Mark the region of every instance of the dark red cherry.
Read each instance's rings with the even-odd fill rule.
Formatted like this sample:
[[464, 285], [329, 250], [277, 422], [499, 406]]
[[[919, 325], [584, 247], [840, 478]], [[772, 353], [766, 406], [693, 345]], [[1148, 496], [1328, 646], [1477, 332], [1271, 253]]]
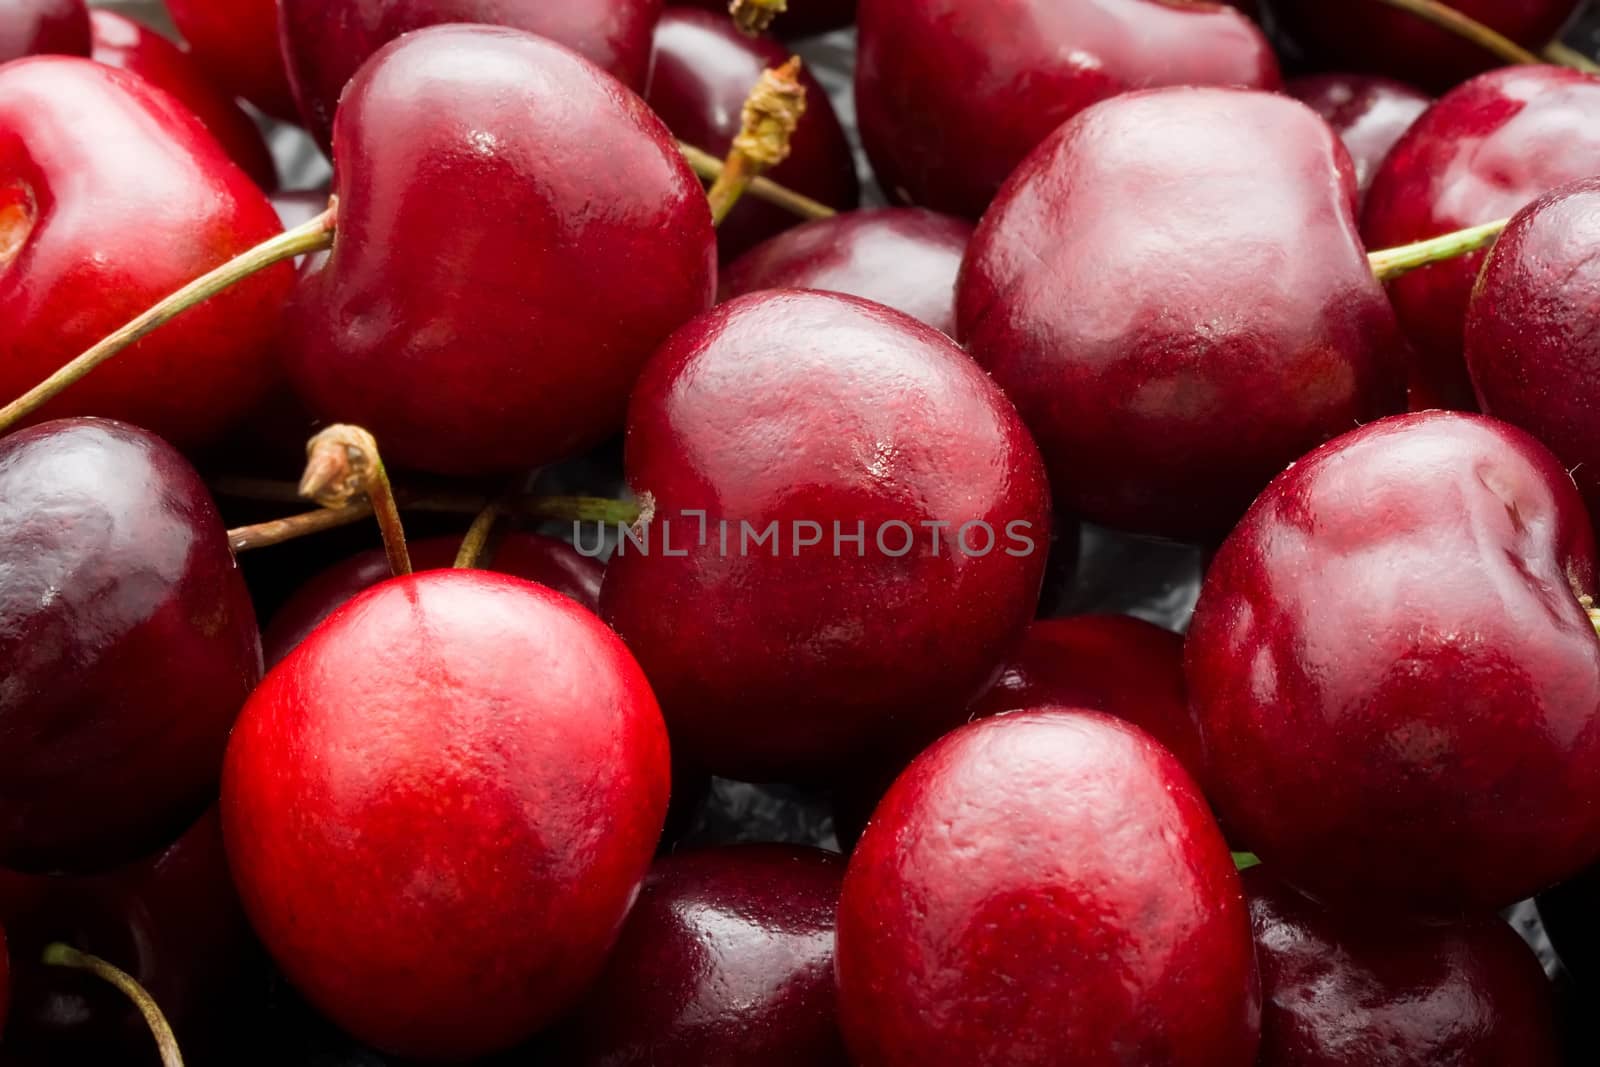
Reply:
[[908, 1067], [933, 1064], [1165, 1064], [1171, 1067], [1251, 1067], [1261, 1007], [1246, 904], [1229, 850], [1198, 791], [1177, 760], [1141, 731], [1106, 715], [1084, 710], [1050, 709], [1010, 713], [962, 727], [919, 756], [889, 790], [850, 860], [839, 907], [837, 957], [840, 1014], [847, 1043], [858, 1067]]
[[1323, 446], [1276, 478], [1220, 549], [1205, 580], [1186, 646], [1189, 695], [1205, 741], [1211, 798], [1225, 819], [1283, 879], [1332, 901], [1441, 913], [1504, 907], [1600, 859], [1600, 810], [1586, 801], [1600, 790], [1600, 641], [1585, 609], [1594, 592], [1595, 542], [1580, 497], [1559, 461], [1522, 430], [1481, 416], [1431, 412], [1380, 420]]
[[1433, 103], [1430, 97], [1409, 85], [1383, 77], [1356, 74], [1334, 73], [1293, 78], [1286, 84], [1286, 91], [1306, 104], [1323, 117], [1340, 137], [1351, 156], [1355, 171], [1359, 196], [1363, 199], [1379, 166], [1404, 132]]
[[1445, 924], [1426, 924], [1367, 912], [1345, 915], [1332, 912], [1273, 878], [1268, 867], [1258, 866], [1244, 872], [1262, 981], [1262, 1042], [1257, 1067], [1497, 1067], [1513, 1063], [1530, 1067], [1557, 1067], [1562, 1064], [1549, 983], [1535, 955], [1507, 923], [1492, 914]]
[[1390, 305], [1371, 271], [1352, 216], [1356, 191], [1348, 155], [1328, 125], [1300, 103], [1279, 95], [1227, 89], [1176, 88], [1126, 95], [1099, 105], [1064, 125], [1021, 166], [977, 229], [957, 288], [960, 337], [1016, 403], [1044, 452], [1059, 506], [1107, 526], [1186, 539], [1218, 538], [1271, 477], [1310, 448], [1352, 426], [1401, 407], [1401, 346]]
[[869, 299], [903, 312], [947, 334], [955, 334], [955, 282], [973, 228], [967, 221], [918, 208], [890, 208], [850, 212], [798, 225], [750, 250], [722, 272], [720, 286], [723, 299], [762, 289], [787, 288], [821, 289]]
[[84, 0], [0, 0], [0, 63], [30, 55], [45, 54], [88, 55], [91, 47], [89, 14]]
[[[1484, 74], [1448, 93], [1418, 119], [1399, 140], [1373, 180], [1363, 213], [1362, 232], [1370, 248], [1392, 247], [1510, 216], [1541, 194], [1566, 181], [1600, 173], [1600, 80], [1565, 67], [1509, 67]], [[1417, 354], [1411, 375], [1412, 409], [1441, 406], [1471, 407], [1473, 397], [1462, 358], [1463, 328], [1469, 296], [1485, 255], [1479, 253], [1415, 270], [1391, 283], [1390, 292], [1397, 314]]]
[[299, 114], [290, 86], [279, 43], [278, 0], [166, 0], [166, 6], [177, 28], [197, 60], [219, 84], [281, 121], [299, 122]]
[[632, 647], [661, 700], [680, 756], [716, 774], [759, 781], [823, 776], [875, 750], [913, 751], [964, 717], [965, 704], [987, 683], [1030, 619], [1039, 594], [1049, 527], [1048, 493], [1037, 450], [1008, 402], [983, 372], [944, 334], [880, 305], [837, 294], [774, 289], [726, 302], [678, 331], [652, 358], [632, 395], [625, 466], [632, 489], [650, 504], [639, 533], [654, 539], [648, 552], [624, 542], [610, 562], [601, 595], [602, 613]]
[[1173, 3], [1166, 0], [862, 0], [859, 15], [860, 48], [855, 83], [861, 134], [881, 186], [891, 198], [977, 219], [1007, 176], [1059, 125], [1096, 101], [1139, 88], [1192, 84], [1278, 88], [1280, 74], [1270, 46], [1256, 26], [1237, 11], [1214, 3]]
[[[346, 151], [335, 143], [335, 110], [348, 83], [362, 65], [385, 45], [408, 32], [449, 23], [483, 23], [527, 31], [573, 49], [637, 91], [643, 89], [649, 69], [652, 30], [662, 9], [662, 0], [564, 0], [560, 3], [493, 0], [279, 0], [282, 47], [293, 91], [308, 129], [326, 151], [331, 147], [341, 163], [349, 164]], [[550, 86], [546, 91], [563, 92], [571, 88]], [[532, 92], [540, 87], [530, 84], [523, 91]]]
[[340, 230], [328, 259], [303, 276], [286, 315], [285, 359], [294, 387], [321, 417], [364, 425], [376, 435], [390, 464], [456, 475], [518, 470], [574, 454], [619, 430], [632, 384], [648, 355], [672, 330], [708, 306], [714, 294], [715, 246], [705, 194], [666, 129], [635, 94], [587, 60], [531, 33], [481, 26], [445, 26], [410, 33], [378, 53], [348, 87], [336, 129]]
[[837, 854], [792, 846], [742, 845], [678, 853], [658, 860], [647, 877], [605, 969], [566, 1025], [566, 1057], [559, 1062], [574, 1067], [847, 1067], [838, 1027], [834, 975], [834, 920], [845, 863]]

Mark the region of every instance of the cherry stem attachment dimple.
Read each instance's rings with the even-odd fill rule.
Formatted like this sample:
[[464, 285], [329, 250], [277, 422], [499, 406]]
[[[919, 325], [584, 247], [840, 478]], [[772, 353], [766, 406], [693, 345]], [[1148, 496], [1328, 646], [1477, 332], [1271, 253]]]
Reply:
[[791, 138], [806, 108], [806, 90], [799, 77], [803, 64], [798, 56], [791, 56], [784, 64], [764, 71], [744, 102], [739, 133], [734, 138], [729, 152], [707, 195], [714, 224], [720, 226], [755, 178], [789, 156]]
[[187, 311], [246, 278], [283, 261], [331, 247], [336, 225], [336, 206], [331, 202], [327, 210], [305, 224], [280, 234], [248, 250], [174, 292], [54, 372], [48, 378], [0, 410], [0, 433], [6, 432], [112, 357]]
[[1488, 26], [1437, 0], [1381, 0], [1381, 2], [1428, 22], [1474, 44], [1509, 64], [1531, 65], [1546, 62], [1543, 58]]
[[1369, 253], [1368, 259], [1372, 270], [1380, 282], [1387, 282], [1408, 272], [1428, 265], [1453, 259], [1478, 251], [1493, 244], [1511, 220], [1506, 218], [1405, 245]]
[[764, 32], [769, 28], [776, 17], [787, 10], [786, 0], [730, 0], [729, 11], [737, 27], [744, 33], [750, 36], [756, 36]]
[[330, 509], [346, 509], [358, 495], [364, 494], [377, 518], [392, 574], [397, 577], [413, 573], [402, 522], [391, 484], [373, 435], [364, 428], [350, 424], [334, 424], [320, 431], [308, 441], [306, 469], [297, 490], [300, 495]]
[[114, 986], [132, 1002], [144, 1018], [155, 1040], [163, 1067], [183, 1067], [183, 1060], [178, 1043], [170, 1025], [159, 1007], [145, 989], [130, 975], [101, 958], [80, 951], [64, 943], [56, 942], [49, 945], [43, 950], [42, 959], [43, 964], [86, 971]]

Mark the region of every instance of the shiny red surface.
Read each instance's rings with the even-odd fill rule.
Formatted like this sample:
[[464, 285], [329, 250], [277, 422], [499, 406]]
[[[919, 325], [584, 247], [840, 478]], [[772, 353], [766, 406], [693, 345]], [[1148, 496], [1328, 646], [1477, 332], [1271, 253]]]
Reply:
[[860, 44], [855, 84], [861, 134], [881, 186], [891, 199], [977, 219], [1011, 171], [1059, 125], [1093, 103], [1133, 89], [1190, 84], [1235, 85], [1274, 90], [1279, 85], [1278, 65], [1267, 40], [1249, 19], [1229, 7], [1208, 3], [1181, 4], [1156, 0], [862, 0], [859, 13]]
[[1286, 91], [1321, 115], [1340, 137], [1351, 156], [1355, 171], [1359, 196], [1363, 199], [1379, 166], [1403, 133], [1433, 103], [1429, 95], [1404, 83], [1377, 76], [1354, 74], [1334, 73], [1293, 78], [1286, 84]]
[[278, 0], [165, 0], [173, 22], [198, 61], [219, 84], [280, 120], [298, 122], [298, 112], [279, 45]]
[[195, 471], [169, 446], [139, 429], [103, 420], [62, 420], [0, 438], [0, 662], [7, 664], [0, 694], [0, 863], [23, 870], [103, 870], [166, 842], [204, 808], [214, 788], [229, 727], [261, 671], [259, 639], [250, 602], [215, 506]]
[[[895, 311], [838, 294], [776, 290], [731, 300], [679, 330], [653, 357], [632, 397], [625, 466], [634, 493], [653, 499], [654, 552], [619, 550], [608, 565], [601, 612], [633, 648], [663, 704], [679, 755], [717, 774], [754, 780], [825, 776], [875, 749], [911, 752], [963, 718], [965, 705], [988, 681], [1033, 614], [1041, 583], [1049, 525], [1048, 492], [1037, 450], [1000, 390], [946, 336]], [[818, 524], [820, 544], [805, 549], [793, 535], [797, 521]], [[989, 551], [981, 526], [968, 530], [969, 553], [955, 543], [968, 523], [987, 523], [994, 536]], [[745, 538], [774, 524], [782, 541], [763, 546]], [[834, 522], [848, 536], [862, 523], [863, 545], [833, 540]], [[937, 549], [924, 523], [947, 523]], [[707, 537], [700, 542], [697, 509], [706, 513]], [[727, 520], [728, 549], [722, 550], [719, 522]]]
[[709, 305], [715, 288], [715, 247], [705, 195], [662, 123], [623, 85], [567, 49], [518, 30], [451, 25], [419, 31], [389, 46], [351, 83], [336, 129], [340, 231], [329, 258], [302, 278], [288, 312], [283, 350], [292, 382], [309, 405], [326, 419], [360, 423], [378, 436], [389, 464], [449, 474], [519, 470], [577, 453], [620, 429], [629, 391], [647, 356], [673, 329]]
[[1102, 103], [1062, 127], [1018, 170], [977, 229], [957, 287], [959, 337], [1015, 402], [1046, 456], [1058, 505], [1095, 522], [1137, 532], [1203, 540], [1223, 534], [1273, 475], [1315, 445], [1358, 423], [1401, 408], [1401, 344], [1388, 301], [1371, 273], [1353, 218], [1355, 187], [1348, 155], [1328, 126], [1302, 105], [1279, 95], [1224, 89], [1178, 88], [1132, 94]]
[[803, 288], [839, 292], [882, 303], [953, 336], [955, 332], [955, 282], [973, 228], [967, 221], [918, 208], [892, 208], [848, 212], [798, 225], [750, 250], [722, 272], [720, 286], [723, 299], [762, 289]]
[[[1600, 172], [1600, 79], [1561, 67], [1510, 67], [1484, 74], [1445, 95], [1404, 133], [1373, 181], [1364, 210], [1361, 231], [1370, 249], [1392, 247], [1510, 216], [1544, 192], [1564, 182]], [[1482, 252], [1412, 271], [1389, 286], [1397, 314], [1417, 353], [1411, 376], [1412, 408], [1472, 406], [1472, 395], [1462, 358], [1463, 328], [1469, 296], [1484, 258]]]
[[[724, 158], [740, 128], [742, 104], [764, 70], [780, 66], [791, 53], [769, 38], [750, 38], [737, 29], [724, 6], [721, 15], [688, 8], [668, 8], [655, 27], [651, 70], [644, 98], [678, 138]], [[766, 174], [773, 180], [841, 211], [857, 207], [860, 193], [852, 150], [823, 87], [806, 71], [800, 78], [806, 89], [806, 108], [790, 140], [790, 155]], [[796, 225], [800, 218], [788, 210], [745, 195], [717, 231], [722, 257], [731, 259], [765, 239]]]
[[1522, 430], [1478, 416], [1433, 412], [1383, 419], [1327, 444], [1276, 479], [1221, 548], [1205, 579], [1186, 647], [1191, 702], [1206, 744], [1211, 798], [1230, 826], [1279, 876], [1326, 899], [1440, 913], [1507, 906], [1600, 858], [1600, 813], [1590, 802], [1600, 788], [1600, 643], [1582, 604], [1594, 591], [1594, 539], [1578, 493], [1558, 460]]
[[569, 598], [519, 579], [480, 571], [436, 571], [386, 582], [353, 599], [271, 671], [245, 707], [227, 750], [221, 808], [229, 859], [248, 916], [284, 973], [320, 1012], [363, 1041], [401, 1056], [461, 1061], [514, 1045], [563, 1013], [598, 973], [650, 861], [667, 809], [669, 786], [667, 736], [645, 678], [616, 636]]
[[84, 56], [89, 55], [90, 41], [89, 15], [84, 0], [0, 0], [0, 63], [35, 54], [64, 54]]
[[850, 860], [839, 909], [837, 959], [841, 1022], [857, 1067], [963, 1064], [1252, 1067], [1261, 1007], [1246, 905], [1230, 854], [1203, 800], [1176, 760], [1145, 734], [1107, 715], [1060, 708], [1012, 713], [962, 727], [922, 754], [889, 790]]

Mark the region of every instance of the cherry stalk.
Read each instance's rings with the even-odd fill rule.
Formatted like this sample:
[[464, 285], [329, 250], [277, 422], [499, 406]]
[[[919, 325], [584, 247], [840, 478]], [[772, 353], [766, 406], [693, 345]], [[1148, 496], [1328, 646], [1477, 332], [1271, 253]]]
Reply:
[[1551, 64], [1569, 67], [1589, 73], [1600, 73], [1600, 65], [1581, 53], [1558, 41], [1546, 46], [1540, 54], [1531, 51], [1485, 24], [1437, 0], [1380, 0], [1385, 4], [1408, 13], [1474, 44], [1509, 64], [1524, 65]]
[[392, 574], [397, 577], [412, 573], [403, 526], [390, 482], [375, 439], [366, 429], [349, 424], [335, 424], [319, 432], [308, 443], [306, 468], [299, 486], [299, 494], [331, 509], [346, 509], [359, 494], [365, 496], [377, 518]]
[[175, 1036], [170, 1025], [159, 1007], [145, 989], [129, 974], [97, 956], [82, 952], [64, 943], [57, 942], [47, 945], [41, 957], [46, 965], [57, 966], [86, 971], [114, 986], [134, 1004], [146, 1021], [155, 1040], [163, 1067], [183, 1067], [184, 1062]]

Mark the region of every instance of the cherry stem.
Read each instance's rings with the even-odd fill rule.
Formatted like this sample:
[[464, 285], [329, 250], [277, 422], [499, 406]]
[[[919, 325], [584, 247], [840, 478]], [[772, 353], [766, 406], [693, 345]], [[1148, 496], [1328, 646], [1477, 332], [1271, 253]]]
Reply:
[[248, 551], [281, 543], [312, 534], [353, 524], [370, 517], [373, 512], [370, 503], [362, 501], [340, 508], [322, 508], [288, 517], [236, 528], [227, 531], [234, 552]]
[[1386, 282], [1418, 268], [1470, 254], [1491, 245], [1511, 220], [1506, 218], [1405, 245], [1370, 253], [1368, 257], [1371, 269], [1380, 282]]
[[1448, 31], [1476, 45], [1509, 64], [1538, 64], [1544, 61], [1541, 57], [1501, 34], [1492, 28], [1436, 0], [1382, 0], [1383, 3], [1406, 12]]
[[488, 502], [476, 516], [464, 537], [453, 564], [454, 569], [470, 569], [487, 567], [492, 551], [491, 540], [498, 522], [508, 506], [516, 500], [521, 482], [520, 478], [500, 496]]
[[745, 100], [742, 110], [740, 131], [734, 138], [721, 170], [707, 194], [714, 225], [720, 225], [755, 178], [788, 157], [791, 138], [806, 108], [806, 89], [799, 79], [802, 63], [798, 56], [792, 56], [778, 67], [765, 70]]
[[[783, 208], [803, 218], [812, 219], [831, 218], [839, 213], [836, 209], [788, 188], [765, 177], [759, 176], [752, 179], [745, 191], [752, 197]], [[724, 163], [712, 154], [686, 142], [679, 142], [680, 151], [695, 173], [703, 180], [714, 182], [723, 175]]]
[[1254, 853], [1234, 851], [1232, 856], [1236, 869], [1241, 872], [1261, 864], [1261, 860]]
[[145, 989], [130, 975], [101, 958], [82, 952], [64, 943], [56, 942], [48, 945], [43, 951], [42, 960], [44, 964], [86, 971], [114, 986], [132, 1001], [144, 1018], [155, 1040], [163, 1067], [183, 1067], [183, 1060], [178, 1043], [170, 1025], [159, 1007]]
[[1542, 50], [1541, 57], [1545, 62], [1574, 69], [1588, 74], [1600, 74], [1600, 65], [1588, 56], [1559, 41], [1554, 41]]
[[373, 435], [364, 428], [350, 424], [334, 424], [314, 435], [307, 444], [307, 464], [298, 489], [300, 495], [330, 509], [345, 509], [359, 495], [364, 494], [377, 518], [392, 574], [397, 577], [413, 573], [402, 522], [391, 484]]
[[731, 0], [729, 10], [736, 24], [741, 31], [750, 36], [756, 36], [766, 31], [777, 16], [787, 10], [786, 0]]
[[269, 239], [180, 288], [54, 372], [48, 378], [0, 410], [0, 435], [7, 431], [115, 355], [187, 311], [250, 276], [283, 261], [332, 246], [337, 209], [331, 201], [328, 209], [309, 222]]

